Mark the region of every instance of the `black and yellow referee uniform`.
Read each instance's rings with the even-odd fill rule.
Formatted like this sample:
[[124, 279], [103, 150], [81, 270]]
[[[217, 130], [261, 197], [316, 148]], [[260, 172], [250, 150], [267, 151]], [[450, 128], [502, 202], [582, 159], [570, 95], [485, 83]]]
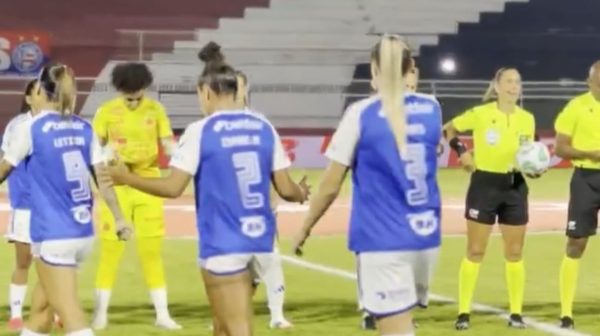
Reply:
[[[453, 128], [459, 132], [473, 131], [473, 153], [475, 170], [472, 174], [466, 198], [465, 217], [472, 225], [492, 225], [497, 223], [514, 226], [525, 226], [528, 221], [528, 187], [522, 174], [516, 170], [516, 154], [523, 143], [534, 141], [535, 135], [535, 120], [532, 114], [516, 105], [510, 114], [499, 110], [498, 105], [495, 101], [472, 108], [451, 121]], [[456, 326], [458, 330], [468, 328], [472, 299], [478, 276], [481, 259], [471, 260], [468, 256], [463, 260], [459, 273], [459, 316]], [[516, 316], [517, 323], [522, 323], [521, 317], [523, 301], [525, 277], [524, 263], [520, 260], [506, 261], [506, 278], [509, 296], [511, 316]], [[461, 155], [467, 151], [457, 138], [449, 139], [452, 148]], [[474, 242], [485, 247], [487, 236], [484, 243]]]
[[598, 224], [598, 213], [600, 209], [600, 159], [597, 154], [600, 149], [600, 103], [590, 91], [571, 100], [555, 120], [555, 130], [557, 134], [557, 155], [562, 151], [559, 142], [561, 136], [570, 139], [570, 146], [577, 155], [561, 155], [572, 160], [574, 168], [570, 184], [570, 191], [566, 232], [568, 239], [567, 254], [563, 260], [560, 271], [561, 326], [565, 328], [572, 328], [574, 324], [572, 317], [573, 304], [579, 268], [579, 261], [585, 249], [588, 237], [596, 235]]

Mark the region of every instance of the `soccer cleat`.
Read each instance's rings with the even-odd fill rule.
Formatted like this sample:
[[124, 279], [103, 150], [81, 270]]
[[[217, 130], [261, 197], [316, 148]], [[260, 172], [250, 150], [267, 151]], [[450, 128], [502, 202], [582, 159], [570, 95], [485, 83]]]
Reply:
[[178, 324], [171, 318], [160, 318], [162, 319], [157, 319], [155, 322], [155, 326], [166, 330], [179, 330], [183, 328]]
[[374, 317], [367, 313], [364, 313], [361, 323], [361, 328], [365, 330], [376, 330], [376, 322]]
[[23, 319], [19, 317], [15, 318], [11, 318], [8, 323], [8, 330], [12, 332], [20, 332], [24, 325], [23, 320]]
[[271, 321], [269, 326], [270, 326], [271, 329], [289, 329], [293, 327], [293, 325], [288, 321], [284, 318], [284, 319], [277, 321]]
[[524, 329], [527, 327], [521, 315], [519, 314], [511, 314], [508, 321], [508, 326], [512, 328], [520, 329]]
[[574, 325], [575, 326], [573, 318], [572, 318], [568, 316], [563, 316], [560, 320], [560, 328], [567, 329], [574, 329]]
[[468, 330], [470, 326], [470, 315], [465, 313], [461, 313], [463, 314], [459, 314], [455, 323], [455, 329], [458, 330]]

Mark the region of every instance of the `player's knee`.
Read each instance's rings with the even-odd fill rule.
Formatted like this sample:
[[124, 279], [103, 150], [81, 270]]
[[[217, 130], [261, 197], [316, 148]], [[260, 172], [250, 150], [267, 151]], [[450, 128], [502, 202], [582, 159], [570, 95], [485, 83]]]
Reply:
[[521, 260], [522, 258], [523, 247], [522, 244], [518, 243], [512, 243], [514, 244], [509, 244], [505, 246], [505, 259], [510, 262], [517, 262]]
[[470, 261], [474, 262], [478, 262], [482, 261], [485, 255], [486, 247], [485, 245], [479, 244], [470, 244], [467, 249], [467, 257]]
[[587, 244], [587, 238], [569, 238], [567, 244], [566, 253], [568, 257], [573, 259], [577, 259], [581, 258], [586, 248]]
[[33, 255], [29, 254], [18, 255], [16, 262], [16, 266], [17, 270], [27, 272], [31, 265], [32, 261], [32, 256]]

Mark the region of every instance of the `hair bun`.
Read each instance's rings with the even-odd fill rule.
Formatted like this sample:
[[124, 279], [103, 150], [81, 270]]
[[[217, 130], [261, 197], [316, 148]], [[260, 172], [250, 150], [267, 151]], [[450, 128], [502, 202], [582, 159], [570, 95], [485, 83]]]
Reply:
[[222, 62], [225, 58], [221, 51], [221, 46], [215, 42], [211, 41], [202, 48], [199, 53], [198, 56], [200, 60], [206, 63], [213, 62]]

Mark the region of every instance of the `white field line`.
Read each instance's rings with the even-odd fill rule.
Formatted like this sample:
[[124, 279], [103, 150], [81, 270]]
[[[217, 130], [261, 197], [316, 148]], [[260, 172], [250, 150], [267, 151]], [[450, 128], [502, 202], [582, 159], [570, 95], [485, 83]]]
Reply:
[[[288, 263], [302, 268], [351, 280], [356, 281], [356, 274], [344, 270], [302, 260], [298, 258], [287, 256], [282, 256], [282, 259]], [[575, 331], [562, 329], [555, 325], [538, 321], [532, 318], [524, 318], [525, 321], [530, 327], [549, 334], [557, 336], [587, 336], [591, 335]], [[509, 313], [501, 309], [477, 303], [473, 303], [472, 307], [474, 311], [492, 314], [502, 319], [508, 320], [509, 316]], [[456, 301], [452, 298], [435, 294], [431, 294], [430, 297], [433, 300], [448, 303], [455, 303]]]

